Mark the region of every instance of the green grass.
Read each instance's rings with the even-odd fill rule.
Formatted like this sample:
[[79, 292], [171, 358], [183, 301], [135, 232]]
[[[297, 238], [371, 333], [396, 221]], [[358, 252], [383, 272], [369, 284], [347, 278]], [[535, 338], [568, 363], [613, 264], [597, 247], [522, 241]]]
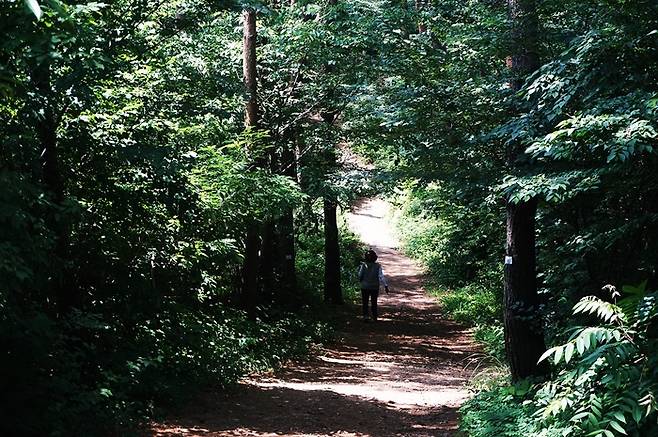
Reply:
[[492, 288], [482, 284], [472, 284], [452, 290], [448, 290], [435, 284], [431, 284], [428, 289], [430, 294], [436, 297], [445, 313], [453, 320], [474, 328], [474, 339], [483, 347], [485, 354], [495, 362], [504, 363], [504, 345], [503, 330], [501, 322], [501, 308], [500, 297]]

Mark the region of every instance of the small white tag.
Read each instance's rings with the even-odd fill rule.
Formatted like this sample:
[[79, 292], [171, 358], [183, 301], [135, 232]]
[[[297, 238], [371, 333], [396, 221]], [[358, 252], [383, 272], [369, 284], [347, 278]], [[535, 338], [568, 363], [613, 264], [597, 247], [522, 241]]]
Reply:
[[513, 264], [513, 260], [512, 256], [505, 256], [504, 260], [504, 264], [507, 265], [511, 265]]

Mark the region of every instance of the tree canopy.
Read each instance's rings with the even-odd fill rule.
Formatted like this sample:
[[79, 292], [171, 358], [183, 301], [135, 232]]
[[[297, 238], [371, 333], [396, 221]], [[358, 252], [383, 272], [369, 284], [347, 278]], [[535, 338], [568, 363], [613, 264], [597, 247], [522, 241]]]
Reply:
[[[4, 343], [1, 428], [6, 435], [129, 435], [182, 397], [184, 385], [229, 385], [246, 373], [274, 366], [326, 337], [330, 330], [316, 308], [353, 301], [357, 285], [352, 274], [363, 247], [340, 223], [340, 213], [359, 197], [383, 194], [399, 206], [399, 229], [406, 251], [424, 263], [435, 287], [451, 291], [442, 304], [449, 316], [477, 324], [476, 335], [490, 355], [511, 363], [511, 379], [479, 395], [463, 408], [463, 429], [473, 435], [653, 435], [656, 431], [655, 287], [658, 276], [658, 4], [652, 0], [509, 0], [425, 1], [376, 0], [211, 2], [182, 0], [97, 2], [50, 0], [0, 2], [0, 342]], [[243, 36], [243, 17], [253, 16], [256, 34]], [[258, 112], [258, 122], [244, 124], [249, 103]], [[497, 422], [494, 412], [502, 404], [508, 414]], [[242, 56], [250, 36], [255, 56]]]

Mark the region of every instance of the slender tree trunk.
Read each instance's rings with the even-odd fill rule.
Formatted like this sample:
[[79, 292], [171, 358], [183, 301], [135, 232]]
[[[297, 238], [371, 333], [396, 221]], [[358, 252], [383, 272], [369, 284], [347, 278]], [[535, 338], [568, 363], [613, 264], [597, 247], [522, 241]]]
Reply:
[[[257, 79], [256, 62], [256, 12], [252, 9], [245, 9], [243, 13], [243, 77], [247, 99], [245, 103], [245, 125], [247, 129], [255, 129], [258, 125]], [[261, 242], [258, 223], [251, 223], [248, 228], [245, 239], [245, 257], [243, 262], [241, 303], [251, 317], [255, 316], [258, 298], [259, 254]]]
[[296, 261], [294, 222], [294, 214], [291, 208], [280, 218], [277, 224], [278, 237], [278, 251], [280, 262], [280, 287], [283, 302], [294, 306], [298, 303], [297, 292]]
[[243, 78], [247, 96], [246, 105], [245, 127], [250, 128], [256, 128], [258, 124], [257, 76], [256, 41], [257, 34], [256, 27], [256, 12], [252, 9], [243, 10]]
[[[296, 295], [297, 289], [295, 239], [294, 216], [294, 212], [292, 208], [288, 208], [279, 219], [277, 224], [278, 238], [278, 251], [280, 263], [280, 285], [282, 298], [285, 303], [296, 305], [299, 300]], [[295, 149], [297, 141], [295, 137], [296, 133], [294, 130], [292, 136], [292, 141], [288, 146], [284, 148], [281, 158], [283, 174], [289, 177], [293, 180], [298, 180]]]
[[[505, 342], [506, 351], [513, 380], [534, 376], [540, 376], [546, 373], [546, 366], [536, 364], [545, 348], [542, 320], [539, 311], [539, 299], [537, 291], [535, 236], [535, 218], [537, 207], [536, 199], [518, 203], [514, 203], [507, 199], [507, 244], [505, 264], [504, 308]], [[539, 60], [537, 52], [538, 27], [535, 0], [508, 0], [508, 9], [511, 26], [512, 46], [516, 51], [512, 55], [509, 62], [513, 77], [511, 85], [514, 90], [520, 89], [526, 76], [539, 67]], [[510, 168], [517, 168], [523, 165], [524, 150], [522, 144], [515, 144], [509, 147], [507, 155]]]
[[278, 288], [277, 277], [275, 270], [275, 257], [277, 253], [277, 239], [275, 221], [268, 221], [263, 225], [262, 236], [262, 241], [260, 257], [260, 278], [261, 282], [260, 287], [261, 291], [260, 296], [264, 302], [271, 303], [275, 300], [275, 292]]
[[342, 304], [343, 302], [341, 285], [340, 280], [341, 275], [340, 268], [340, 254], [337, 223], [337, 202], [325, 196], [324, 203], [324, 224], [325, 246], [324, 296], [325, 301], [334, 304]]
[[258, 292], [259, 258], [260, 245], [261, 241], [257, 226], [251, 225], [247, 230], [245, 238], [245, 249], [242, 272], [242, 292], [240, 298], [240, 303], [251, 317], [255, 316], [256, 309], [258, 302]]
[[[340, 259], [339, 236], [337, 224], [337, 201], [333, 193], [329, 192], [324, 195], [323, 204], [323, 211], [325, 246], [324, 292], [324, 301], [336, 304], [341, 304], [343, 303], [340, 279]], [[327, 166], [330, 172], [337, 167], [335, 147], [327, 152]], [[326, 191], [331, 191], [328, 186]]]
[[[58, 118], [54, 106], [50, 80], [50, 66], [46, 61], [33, 69], [31, 80], [41, 99], [42, 115], [36, 127], [38, 137], [42, 148], [41, 159], [43, 184], [52, 196], [53, 204], [58, 208], [63, 207], [65, 198], [64, 181], [61, 168], [57, 137]], [[55, 312], [60, 315], [68, 314], [72, 308], [76, 305], [77, 297], [75, 290], [68, 279], [69, 275], [64, 266], [69, 254], [69, 228], [63, 215], [55, 212], [50, 222], [56, 238], [54, 252], [55, 271], [50, 280], [50, 292], [56, 305]]]
[[64, 198], [64, 185], [60, 167], [57, 145], [57, 138], [56, 134], [57, 126], [51, 109], [45, 111], [44, 118], [38, 127], [38, 136], [42, 146], [42, 176], [44, 184], [52, 194], [54, 202], [58, 205], [62, 205]]
[[[323, 212], [325, 244], [324, 295], [324, 301], [335, 304], [343, 304], [341, 284], [339, 237], [337, 223], [337, 201], [333, 194], [328, 193], [324, 195], [323, 204]], [[327, 166], [330, 172], [337, 167], [335, 144], [327, 154]], [[322, 117], [325, 122], [329, 124], [333, 124], [337, 116], [336, 112], [332, 110], [323, 113]], [[331, 74], [333, 70], [332, 65], [326, 65], [325, 70], [326, 74]], [[333, 6], [337, 4], [337, 0], [328, 0], [328, 5]], [[328, 96], [333, 97], [333, 93], [331, 91]]]
[[[418, 15], [420, 16], [422, 12], [423, 12], [425, 8], [425, 4], [426, 0], [415, 0], [415, 8]], [[422, 17], [419, 17], [418, 26], [418, 32], [419, 34], [426, 33], [427, 31], [427, 27]]]
[[[286, 304], [297, 310], [300, 302], [296, 295], [297, 287], [294, 212], [293, 208], [287, 208], [277, 220], [275, 225], [276, 235], [277, 270], [278, 280], [279, 303]], [[280, 157], [278, 169], [280, 173], [298, 182], [296, 149], [297, 145], [296, 130], [293, 130], [288, 141], [283, 141], [283, 149]], [[296, 0], [289, 0], [289, 7], [294, 8], [297, 4]], [[294, 77], [291, 82], [294, 86]]]
[[[260, 258], [260, 279], [262, 283], [260, 287], [261, 295], [265, 302], [270, 303], [274, 302], [276, 295], [275, 291], [279, 291], [278, 276], [280, 269], [280, 260], [276, 259], [278, 248], [278, 242], [276, 224], [277, 220], [269, 219], [263, 224], [262, 231], [262, 242]], [[268, 153], [269, 162], [268, 166], [270, 171], [274, 173], [280, 172], [280, 163], [276, 153], [273, 150]]]

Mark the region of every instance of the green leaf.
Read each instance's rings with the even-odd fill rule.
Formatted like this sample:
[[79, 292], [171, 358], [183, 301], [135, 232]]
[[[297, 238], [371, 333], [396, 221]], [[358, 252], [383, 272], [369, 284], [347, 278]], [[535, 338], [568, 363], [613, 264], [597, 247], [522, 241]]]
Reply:
[[563, 353], [563, 348], [560, 346], [559, 346], [555, 348], [554, 364], [558, 364], [560, 361], [562, 357]]
[[588, 411], [583, 411], [573, 416], [570, 420], [574, 422], [577, 422], [586, 417], [590, 414]]
[[614, 413], [613, 411], [613, 416], [619, 421], [623, 423], [627, 423], [626, 419], [623, 413], [619, 411], [615, 411]]
[[42, 11], [40, 6], [36, 0], [25, 0], [25, 2], [27, 6], [32, 12], [36, 17], [38, 19], [40, 19], [42, 15]]
[[549, 357], [555, 352], [555, 348], [550, 348], [542, 354], [543, 355], [539, 358], [538, 363], [543, 361]]
[[611, 427], [615, 429], [617, 431], [625, 435], [627, 435], [626, 431], [624, 429], [618, 422], [614, 421], [610, 421], [609, 424], [610, 422]]
[[581, 338], [583, 338], [583, 343], [586, 350], [588, 350], [590, 347], [591, 346], [592, 334], [593, 333], [589, 332]]
[[571, 359], [573, 355], [574, 349], [574, 344], [575, 343], [571, 342], [566, 345], [564, 354], [565, 362], [566, 363], [568, 363]]

